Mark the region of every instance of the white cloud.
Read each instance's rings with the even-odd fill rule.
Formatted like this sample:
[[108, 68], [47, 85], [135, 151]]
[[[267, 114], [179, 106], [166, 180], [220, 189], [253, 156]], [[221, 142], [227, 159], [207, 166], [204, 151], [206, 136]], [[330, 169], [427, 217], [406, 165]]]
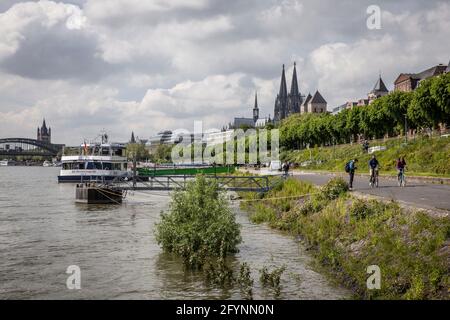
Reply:
[[86, 22], [86, 18], [79, 7], [73, 5], [53, 2], [45, 0], [37, 2], [29, 2], [16, 4], [9, 10], [0, 14], [0, 30], [3, 30], [0, 34], [0, 59], [10, 55], [14, 54], [19, 47], [21, 42], [27, 40], [25, 32], [29, 28], [41, 27], [49, 29], [61, 23], [65, 25], [67, 29], [82, 29]]
[[87, 0], [84, 6], [85, 11], [90, 18], [101, 21], [107, 20], [111, 21], [115, 19], [132, 19], [136, 17], [152, 13], [163, 14], [172, 10], [179, 9], [190, 9], [199, 10], [204, 8], [208, 5], [208, 0], [153, 0], [149, 1], [135, 0]]
[[276, 4], [268, 9], [262, 11], [260, 18], [265, 22], [271, 23], [278, 22], [282, 20], [286, 19], [286, 17], [293, 16], [298, 18], [303, 11], [303, 5], [300, 1], [296, 0], [284, 0], [277, 4]]
[[393, 82], [399, 73], [406, 72], [419, 72], [438, 63], [447, 63], [450, 56], [450, 44], [448, 40], [450, 27], [450, 21], [444, 17], [450, 17], [450, 4], [440, 4], [433, 9], [414, 14], [407, 13], [394, 14], [385, 10], [383, 14], [383, 27], [386, 32], [378, 34], [350, 43], [337, 42], [323, 45], [312, 51], [308, 58], [311, 64], [307, 69], [308, 75], [316, 81], [318, 88], [330, 98], [328, 102], [335, 106], [350, 100], [365, 98], [367, 93], [372, 89], [380, 71], [388, 88], [393, 89]]
[[132, 130], [141, 137], [147, 137], [162, 129], [172, 129], [191, 126], [194, 120], [204, 120], [206, 126], [220, 128], [238, 116], [250, 116], [256, 89], [263, 115], [273, 114], [273, 106], [280, 82], [281, 65], [286, 63], [288, 87], [291, 79], [293, 61], [297, 61], [297, 68], [302, 94], [319, 89], [332, 107], [351, 99], [363, 98], [373, 86], [380, 70], [389, 88], [399, 72], [417, 72], [440, 62], [447, 63], [449, 58], [450, 3], [436, 1], [399, 3], [381, 0], [383, 30], [367, 31], [365, 20], [368, 1], [357, 2], [344, 0], [337, 4], [333, 1], [291, 0], [232, 0], [226, 2], [215, 0], [178, 0], [174, 1], [108, 0], [69, 1], [78, 5], [43, 0], [17, 3], [0, 15], [0, 136], [34, 136], [35, 128], [45, 116], [58, 142], [78, 143], [81, 138], [94, 136], [104, 127], [115, 140], [126, 140]]

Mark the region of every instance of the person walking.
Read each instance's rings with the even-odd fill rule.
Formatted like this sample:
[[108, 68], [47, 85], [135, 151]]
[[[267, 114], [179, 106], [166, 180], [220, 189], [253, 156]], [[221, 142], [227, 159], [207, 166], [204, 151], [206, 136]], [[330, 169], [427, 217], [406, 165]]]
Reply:
[[290, 166], [289, 162], [285, 162], [284, 167], [284, 173], [286, 177], [288, 177], [288, 173], [290, 168]]
[[356, 158], [354, 159], [349, 161], [346, 166], [345, 169], [346, 172], [349, 173], [349, 189], [352, 190], [353, 188], [354, 175], [357, 168], [356, 165], [358, 161], [358, 159]]
[[363, 149], [364, 152], [367, 153], [368, 153], [369, 146], [369, 142], [366, 140], [365, 140], [362, 145]]

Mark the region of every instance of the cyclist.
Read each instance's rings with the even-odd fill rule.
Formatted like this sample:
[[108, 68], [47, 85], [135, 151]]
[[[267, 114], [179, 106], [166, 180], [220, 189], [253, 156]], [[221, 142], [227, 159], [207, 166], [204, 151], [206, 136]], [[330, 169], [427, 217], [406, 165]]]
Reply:
[[372, 186], [375, 184], [377, 176], [378, 176], [379, 164], [378, 160], [377, 160], [375, 155], [372, 155], [372, 157], [369, 162], [369, 166], [370, 172], [369, 170], [370, 176], [370, 178], [369, 185]]
[[398, 171], [398, 180], [400, 184], [404, 178], [404, 171], [406, 166], [406, 162], [403, 156], [401, 157], [399, 157], [396, 163], [396, 168]]

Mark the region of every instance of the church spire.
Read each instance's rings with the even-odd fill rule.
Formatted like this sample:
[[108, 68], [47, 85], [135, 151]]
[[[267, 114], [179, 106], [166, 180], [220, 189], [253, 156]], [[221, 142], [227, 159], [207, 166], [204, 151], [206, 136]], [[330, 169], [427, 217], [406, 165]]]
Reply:
[[253, 119], [255, 123], [256, 123], [256, 122], [259, 118], [259, 111], [257, 99], [257, 92], [255, 92], [255, 102], [253, 110]]
[[294, 67], [292, 81], [291, 86], [291, 90], [290, 92], [291, 96], [295, 96], [299, 95], [299, 91], [297, 77], [296, 66], [296, 62], [294, 62]]
[[283, 63], [282, 76], [281, 80], [279, 96], [282, 97], [287, 97], [287, 89], [286, 82], [285, 71], [285, 67]]

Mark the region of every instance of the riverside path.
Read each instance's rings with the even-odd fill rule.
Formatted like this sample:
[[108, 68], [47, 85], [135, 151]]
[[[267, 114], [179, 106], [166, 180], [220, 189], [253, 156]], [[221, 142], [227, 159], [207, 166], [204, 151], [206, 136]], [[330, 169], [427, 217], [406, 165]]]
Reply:
[[[378, 189], [369, 187], [369, 176], [355, 176], [353, 187], [353, 191], [364, 194], [377, 196], [406, 203], [415, 207], [429, 209], [433, 208], [450, 211], [450, 185], [444, 185], [421, 182], [409, 181], [407, 176], [407, 184], [405, 188], [398, 187], [396, 179], [389, 179], [380, 176]], [[319, 173], [299, 171], [292, 171], [293, 177], [319, 185], [323, 185], [336, 174]], [[259, 174], [270, 174], [269, 170], [260, 170]], [[347, 180], [349, 175], [343, 174], [337, 174]]]

